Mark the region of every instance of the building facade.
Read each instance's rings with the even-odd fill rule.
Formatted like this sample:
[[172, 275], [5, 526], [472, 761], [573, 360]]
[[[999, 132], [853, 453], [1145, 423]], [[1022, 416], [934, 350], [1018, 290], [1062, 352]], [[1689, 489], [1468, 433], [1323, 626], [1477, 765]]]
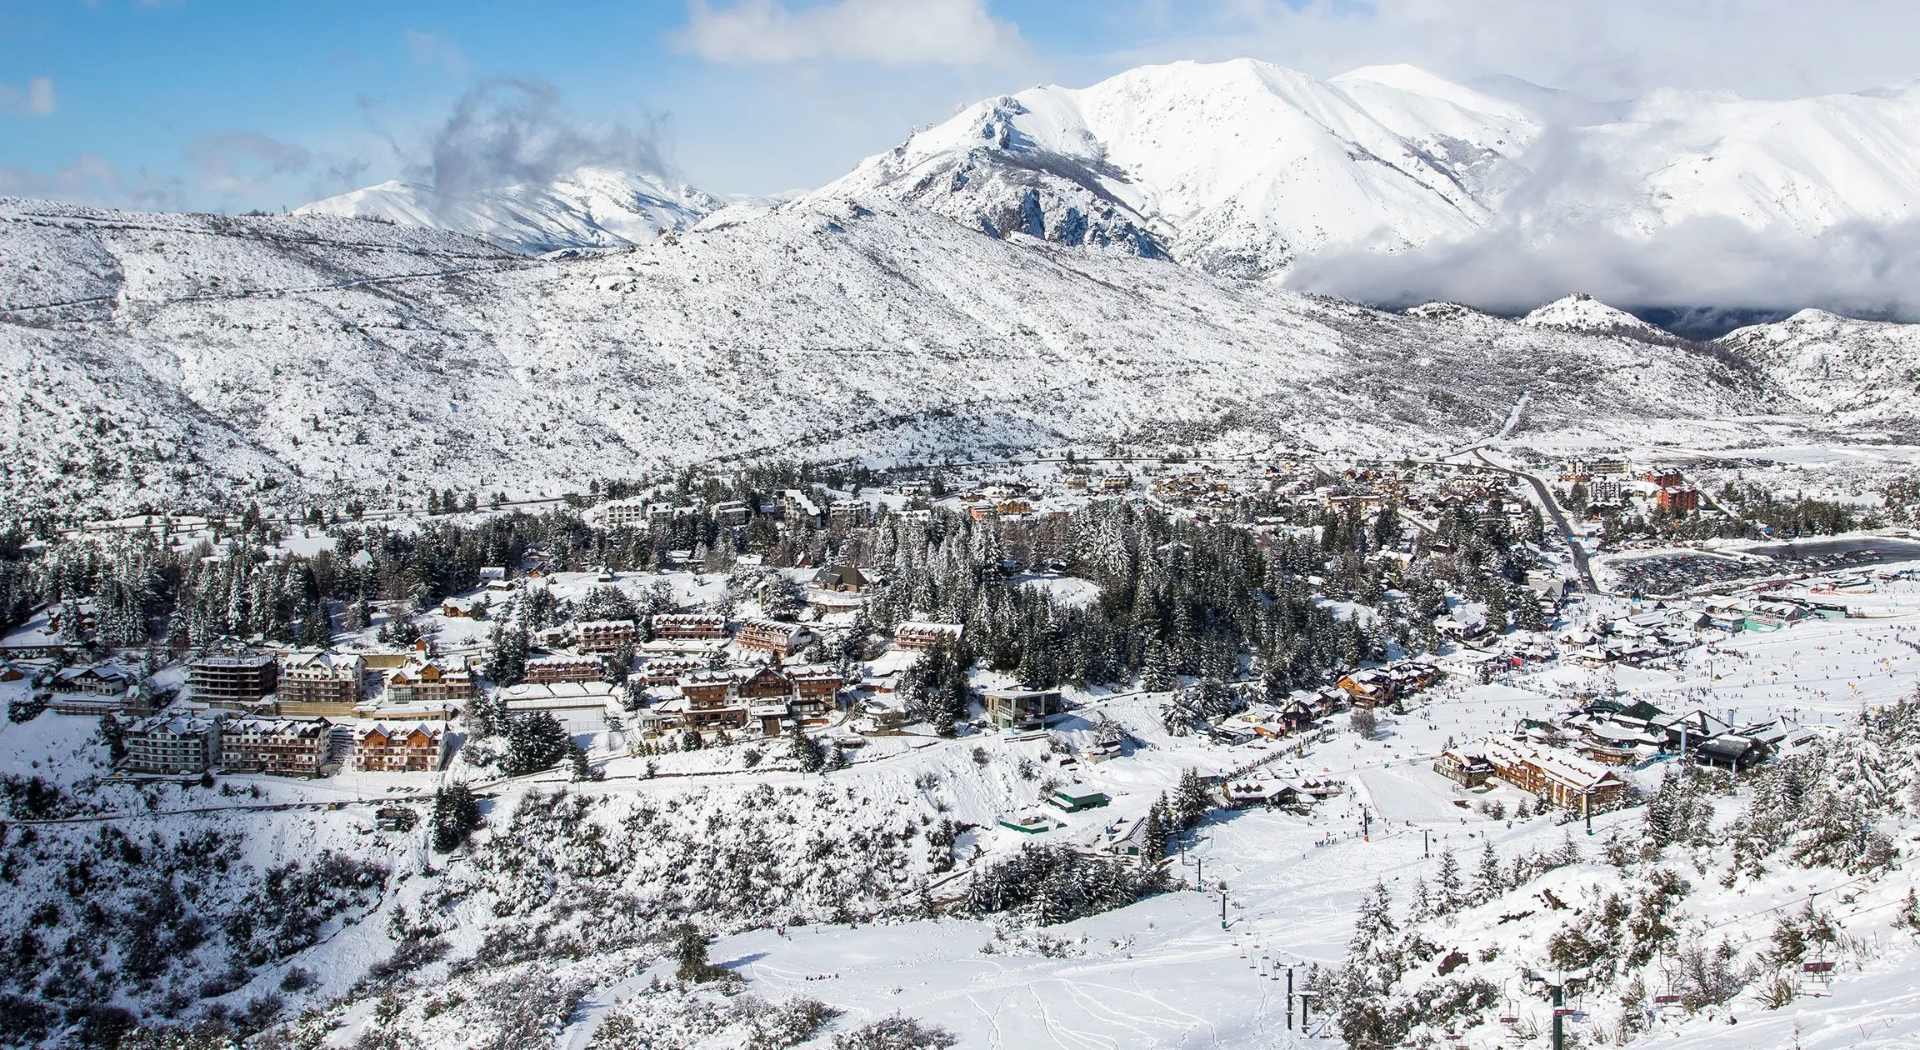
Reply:
[[444, 703], [471, 700], [475, 694], [474, 676], [464, 657], [414, 661], [389, 673], [386, 682], [386, 701], [390, 703]]
[[364, 772], [436, 772], [442, 768], [445, 752], [445, 731], [422, 724], [407, 726], [392, 726], [378, 723], [360, 730], [354, 742], [353, 769]]
[[218, 719], [195, 716], [150, 717], [134, 724], [125, 734], [126, 755], [122, 767], [130, 772], [171, 775], [199, 774], [208, 770], [218, 755], [221, 736], [221, 724]]
[[606, 621], [585, 621], [577, 624], [575, 648], [582, 653], [613, 653], [624, 647], [636, 645], [639, 640], [638, 623], [632, 620], [610, 620]]
[[278, 675], [278, 700], [281, 713], [312, 716], [349, 716], [364, 696], [365, 659], [359, 655], [320, 651], [304, 651], [288, 654], [281, 659]]
[[219, 745], [219, 763], [223, 768], [293, 776], [319, 776], [332, 760], [335, 743], [334, 725], [325, 719], [303, 720], [249, 717], [231, 721], [222, 726]]
[[273, 656], [266, 654], [243, 654], [239, 655], [210, 655], [191, 661], [189, 665], [189, 682], [194, 699], [216, 707], [224, 703], [242, 704], [256, 702], [275, 693], [279, 668]]

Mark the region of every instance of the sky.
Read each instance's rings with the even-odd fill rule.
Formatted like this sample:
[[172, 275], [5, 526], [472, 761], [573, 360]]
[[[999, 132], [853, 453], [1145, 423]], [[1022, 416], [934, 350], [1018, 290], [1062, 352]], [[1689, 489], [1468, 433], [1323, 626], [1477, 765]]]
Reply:
[[1457, 79], [1502, 73], [1591, 98], [1620, 99], [1667, 87], [1779, 98], [1853, 90], [1920, 78], [1920, 5], [1907, 0], [1030, 0], [555, 0], [539, 5], [481, 0], [267, 0], [0, 0], [0, 192], [117, 206], [224, 211], [275, 210], [391, 178], [492, 186], [578, 164], [650, 168], [716, 193], [769, 194], [818, 186], [970, 102], [1045, 82], [1082, 86], [1141, 63], [1253, 56], [1326, 77], [1362, 65], [1405, 61]]

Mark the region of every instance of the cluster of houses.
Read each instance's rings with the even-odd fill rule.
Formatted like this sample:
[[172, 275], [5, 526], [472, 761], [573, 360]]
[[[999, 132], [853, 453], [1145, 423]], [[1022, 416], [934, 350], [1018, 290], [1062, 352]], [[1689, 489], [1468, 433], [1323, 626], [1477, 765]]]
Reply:
[[1439, 667], [1421, 661], [1402, 661], [1377, 668], [1356, 670], [1338, 679], [1337, 688], [1344, 692], [1353, 706], [1361, 708], [1373, 708], [1392, 705], [1437, 683], [1442, 676]]
[[1676, 515], [1700, 512], [1704, 503], [1701, 494], [1678, 469], [1668, 466], [1652, 466], [1636, 471], [1630, 459], [1570, 459], [1563, 464], [1558, 479], [1567, 498], [1571, 499], [1574, 486], [1580, 486], [1585, 492], [1589, 516], [1597, 517], [1606, 510], [1629, 510], [1637, 505], [1644, 510], [1659, 509]]
[[1470, 789], [1481, 788], [1494, 777], [1555, 807], [1590, 813], [1618, 807], [1625, 797], [1626, 781], [1613, 769], [1561, 749], [1505, 739], [1490, 738], [1473, 745], [1446, 749], [1434, 764], [1435, 771]]
[[1801, 593], [1762, 591], [1740, 595], [1718, 595], [1644, 603], [1627, 616], [1562, 630], [1557, 638], [1575, 661], [1594, 668], [1616, 663], [1634, 667], [1739, 632], [1772, 632], [1814, 619], [1839, 619], [1848, 616], [1848, 606], [1843, 599], [1809, 590]]
[[236, 716], [217, 711], [183, 711], [137, 719], [122, 730], [126, 752], [120, 768], [131, 773], [163, 775], [194, 775], [216, 770], [312, 777], [328, 775], [347, 765], [360, 772], [432, 772], [441, 769], [446, 757], [446, 731], [437, 724], [392, 725], [380, 722], [357, 726], [337, 725], [325, 718], [295, 719]]
[[[857, 527], [871, 523], [878, 511], [870, 501], [830, 499], [824, 489], [815, 486], [808, 489], [786, 489], [774, 493], [771, 501], [757, 506], [741, 500], [720, 501], [707, 505], [703, 510], [715, 523], [724, 527], [746, 526], [757, 515], [783, 521], [833, 528]], [[703, 508], [698, 505], [680, 505], [642, 497], [609, 501], [593, 508], [591, 515], [608, 528], [627, 527], [654, 530], [671, 528], [682, 519], [699, 516]]]
[[1644, 699], [1627, 705], [1607, 697], [1593, 701], [1558, 725], [1535, 724], [1525, 727], [1532, 736], [1572, 742], [1574, 747], [1596, 763], [1634, 766], [1663, 755], [1682, 756], [1702, 764], [1725, 768], [1738, 772], [1762, 761], [1798, 735], [1800, 727], [1785, 718], [1740, 726], [1700, 709], [1672, 715]]

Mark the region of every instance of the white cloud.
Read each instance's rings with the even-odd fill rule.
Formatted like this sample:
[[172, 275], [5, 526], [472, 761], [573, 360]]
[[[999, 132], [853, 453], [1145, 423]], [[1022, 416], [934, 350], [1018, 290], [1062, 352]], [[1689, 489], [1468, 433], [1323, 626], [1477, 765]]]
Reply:
[[52, 114], [57, 107], [53, 79], [46, 77], [37, 77], [29, 81], [24, 91], [5, 84], [0, 84], [0, 114], [44, 116]]
[[412, 30], [407, 30], [402, 34], [405, 46], [415, 62], [425, 65], [438, 65], [450, 76], [459, 77], [465, 76], [470, 67], [466, 56], [455, 42], [442, 34]]
[[1908, 80], [1920, 73], [1910, 42], [1920, 33], [1920, 7], [1905, 0], [1694, 0], [1608, 0], [1603, 4], [1568, 0], [1217, 0], [1177, 6], [1148, 1], [1132, 8], [1135, 23], [1149, 30], [1148, 42], [1116, 58], [1128, 65], [1171, 58], [1222, 58], [1252, 55], [1323, 76], [1365, 65], [1404, 61], [1456, 79], [1502, 72], [1597, 99], [1634, 97], [1658, 88], [1723, 89], [1758, 97], [1800, 97]]
[[1016, 25], [990, 17], [983, 0], [832, 0], [792, 10], [780, 0], [740, 0], [731, 7], [716, 9], [705, 0], [689, 0], [689, 25], [670, 40], [677, 49], [720, 64], [741, 65], [827, 60], [872, 62], [888, 65], [928, 64], [975, 65], [1005, 63], [1023, 56], [1025, 48]]
[[184, 157], [201, 177], [203, 189], [225, 196], [260, 193], [271, 187], [281, 175], [305, 172], [313, 162], [313, 154], [302, 146], [281, 142], [257, 131], [223, 131], [198, 134], [183, 150]]

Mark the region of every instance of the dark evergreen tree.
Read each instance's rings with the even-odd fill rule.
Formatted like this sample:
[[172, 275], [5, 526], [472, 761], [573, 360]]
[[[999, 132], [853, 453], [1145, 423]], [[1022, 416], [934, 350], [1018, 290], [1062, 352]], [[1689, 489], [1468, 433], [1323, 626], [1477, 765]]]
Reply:
[[507, 747], [502, 770], [509, 776], [519, 776], [552, 768], [565, 759], [574, 748], [571, 738], [555, 717], [544, 710], [510, 718], [507, 730]]
[[444, 784], [436, 793], [432, 813], [432, 844], [435, 851], [444, 853], [453, 851], [463, 845], [480, 823], [481, 817], [478, 800], [471, 790], [463, 783]]

